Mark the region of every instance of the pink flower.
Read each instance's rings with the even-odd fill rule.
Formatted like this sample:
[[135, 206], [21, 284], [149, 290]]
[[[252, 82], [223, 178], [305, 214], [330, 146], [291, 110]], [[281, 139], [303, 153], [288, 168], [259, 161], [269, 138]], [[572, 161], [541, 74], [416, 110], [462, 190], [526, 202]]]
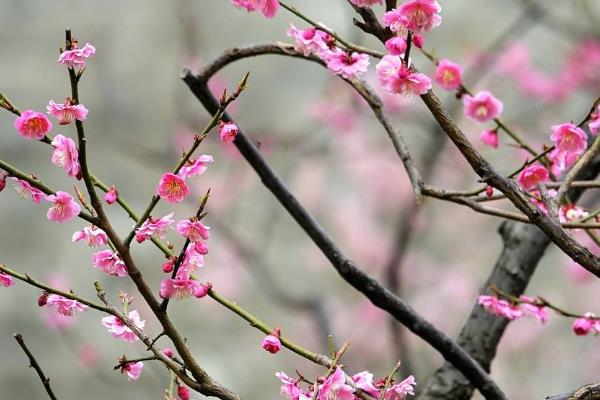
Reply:
[[350, 53], [338, 48], [335, 50], [328, 53], [326, 57], [327, 67], [330, 71], [347, 79], [350, 79], [358, 77], [366, 72], [369, 64], [369, 56], [366, 54], [354, 52]]
[[40, 204], [41, 200], [45, 197], [45, 194], [40, 190], [30, 185], [27, 181], [19, 179], [15, 177], [10, 178], [14, 183], [14, 188], [18, 195], [24, 198], [30, 198], [35, 204]]
[[170, 203], [178, 203], [185, 199], [189, 193], [189, 189], [184, 180], [180, 177], [172, 173], [166, 173], [162, 176], [157, 189], [157, 193], [161, 198]]
[[593, 314], [587, 313], [585, 318], [578, 318], [573, 322], [572, 328], [575, 334], [579, 336], [584, 336], [589, 334], [591, 330], [596, 326], [596, 322], [593, 318]]
[[380, 398], [380, 391], [374, 386], [373, 381], [373, 374], [367, 371], [363, 371], [352, 376], [352, 379], [355, 383], [357, 388], [363, 391], [376, 398]]
[[265, 337], [262, 342], [261, 347], [268, 352], [272, 354], [278, 353], [281, 349], [282, 345], [279, 338], [280, 333], [278, 327], [273, 332]]
[[325, 380], [320, 388], [318, 395], [318, 400], [354, 400], [355, 398], [353, 388], [345, 383], [345, 375], [341, 368], [337, 367], [334, 373], [332, 374]]
[[162, 351], [162, 352], [165, 356], [169, 358], [173, 358], [174, 354], [174, 351], [170, 348], [164, 348]]
[[14, 280], [11, 276], [4, 273], [5, 272], [0, 272], [0, 285], [4, 286], [5, 287], [9, 287], [13, 285], [14, 284]]
[[308, 56], [312, 54], [318, 54], [328, 49], [328, 45], [331, 41], [330, 35], [325, 32], [314, 27], [310, 27], [304, 30], [297, 29], [292, 23], [287, 31], [287, 36], [291, 37], [295, 39], [295, 50], [304, 54], [304, 56]]
[[549, 178], [549, 174], [548, 170], [544, 167], [540, 165], [530, 165], [524, 169], [519, 175], [518, 182], [522, 189], [527, 191], [536, 189], [540, 182], [546, 182]]
[[596, 109], [590, 116], [590, 122], [589, 120], [588, 125], [591, 135], [596, 136], [597, 135], [600, 129], [600, 104]]
[[466, 94], [462, 97], [465, 109], [464, 111], [466, 116], [478, 122], [486, 122], [497, 118], [503, 111], [503, 103], [497, 99], [488, 91], [481, 91], [474, 96]]
[[51, 144], [54, 148], [51, 160], [54, 165], [64, 168], [68, 175], [74, 177], [78, 175], [80, 171], [80, 166], [78, 158], [78, 149], [73, 140], [62, 135], [63, 134], [59, 134], [52, 140]]
[[24, 139], [34, 139], [38, 140], [43, 139], [48, 132], [52, 129], [52, 125], [48, 118], [42, 113], [31, 110], [25, 110], [20, 116], [15, 119], [14, 126]]
[[47, 298], [46, 305], [53, 307], [55, 307], [57, 312], [62, 315], [67, 316], [73, 316], [75, 312], [83, 312], [89, 307], [75, 300], [69, 299], [59, 295], [54, 294], [50, 294]]
[[179, 300], [193, 296], [201, 298], [207, 295], [212, 286], [210, 283], [203, 284], [193, 279], [170, 279], [168, 278], [161, 281], [160, 294], [161, 298], [174, 298]]
[[544, 324], [548, 321], [548, 315], [547, 311], [544, 306], [538, 305], [535, 299], [527, 296], [522, 295], [519, 299], [521, 300], [521, 308], [526, 315], [530, 315], [534, 317]]
[[73, 234], [72, 241], [75, 242], [85, 240], [88, 246], [93, 247], [98, 247], [102, 245], [106, 245], [108, 242], [108, 238], [106, 234], [103, 230], [92, 225], [93, 226], [86, 227], [82, 230], [78, 231]]
[[404, 400], [407, 395], [415, 395], [414, 391], [413, 386], [417, 385], [414, 376], [411, 375], [401, 382], [393, 385], [387, 390], [384, 396], [384, 400]]
[[200, 242], [204, 240], [208, 240], [210, 235], [210, 227], [203, 225], [201, 221], [194, 218], [195, 219], [190, 219], [182, 220], [177, 223], [176, 229], [179, 234], [186, 238], [195, 243]]
[[495, 148], [497, 148], [499, 144], [499, 138], [498, 133], [496, 129], [491, 130], [489, 129], [485, 129], [480, 135], [480, 140], [482, 141], [489, 146]]
[[438, 64], [436, 68], [435, 77], [435, 81], [443, 88], [448, 91], [455, 90], [459, 88], [462, 82], [462, 69], [460, 65], [452, 62], [446, 59], [441, 59]]
[[202, 255], [204, 255], [208, 254], [208, 246], [204, 243], [200, 242], [196, 242], [194, 248], [196, 252]]
[[178, 395], [180, 400], [190, 400], [190, 392], [188, 388], [184, 386], [180, 385], [179, 384], [177, 391]]
[[441, 10], [441, 6], [434, 0], [409, 0], [397, 9], [394, 9], [384, 14], [384, 22], [385, 26], [390, 28], [393, 32], [402, 32], [406, 29], [416, 33], [430, 31], [431, 29], [440, 25], [442, 18], [438, 14]]
[[382, 0], [351, 0], [351, 3], [359, 7], [368, 7], [378, 4], [382, 5], [383, 4]]
[[72, 105], [69, 98], [66, 103], [55, 103], [54, 100], [50, 100], [47, 107], [47, 112], [58, 119], [60, 125], [66, 125], [72, 123], [75, 119], [81, 121], [85, 120], [88, 113], [88, 111], [84, 106], [80, 104], [76, 105]]
[[173, 271], [175, 262], [177, 260], [174, 258], [167, 260], [162, 266], [161, 268], [164, 273], [170, 273]]
[[80, 213], [81, 209], [78, 203], [75, 202], [70, 194], [62, 191], [57, 191], [55, 195], [46, 196], [46, 200], [47, 200], [53, 203], [47, 213], [47, 218], [51, 221], [62, 223], [66, 222], [74, 218]]
[[478, 304], [482, 305], [487, 311], [493, 314], [497, 315], [513, 320], [522, 317], [523, 313], [521, 309], [517, 306], [505, 300], [500, 300], [494, 296], [481, 295], [483, 296], [479, 296]]
[[172, 220], [173, 213], [170, 213], [159, 219], [154, 219], [150, 217], [137, 229], [135, 237], [137, 242], [141, 243], [152, 238], [163, 238], [167, 230], [174, 222], [173, 218]]
[[398, 56], [385, 55], [375, 68], [381, 85], [386, 89], [392, 93], [396, 93], [403, 94], [408, 96], [425, 94], [431, 87], [431, 82], [430, 78], [423, 74], [419, 73], [412, 73], [402, 62]]
[[299, 400], [300, 396], [303, 394], [302, 390], [298, 386], [298, 380], [294, 380], [281, 371], [274, 374], [282, 383], [280, 391], [283, 395], [287, 396], [291, 400]]
[[207, 164], [213, 162], [213, 157], [209, 155], [202, 155], [195, 160], [191, 160], [186, 163], [181, 169], [178, 174], [182, 179], [186, 179], [192, 177], [203, 174], [207, 168]]
[[413, 42], [414, 46], [420, 49], [424, 46], [424, 39], [422, 35], [418, 34], [414, 34], [413, 37]]
[[110, 205], [116, 202], [118, 198], [118, 192], [115, 186], [112, 186], [108, 192], [106, 192], [104, 196], [104, 200]]
[[[101, 322], [104, 327], [106, 327], [113, 337], [118, 338], [126, 342], [132, 343], [140, 339], [139, 337], [117, 317], [113, 315], [102, 318]], [[129, 311], [128, 318], [131, 323], [141, 330], [145, 327], [145, 321], [140, 319], [139, 314], [137, 310]]]
[[279, 0], [232, 0], [232, 2], [235, 7], [245, 9], [249, 12], [260, 10], [263, 15], [268, 18], [273, 18], [276, 14], [279, 7]]
[[117, 253], [114, 253], [110, 250], [103, 250], [98, 252], [97, 252], [92, 255], [92, 262], [95, 267], [103, 271], [107, 274], [111, 276], [123, 277], [128, 275], [127, 269], [124, 263]]
[[128, 380], [136, 380], [140, 378], [141, 373], [144, 366], [143, 362], [139, 361], [135, 363], [126, 363], [121, 366], [121, 371], [122, 375], [124, 373], [128, 376]]
[[571, 123], [564, 123], [566, 124], [555, 125], [551, 127], [552, 133], [550, 137], [551, 141], [554, 143], [555, 149], [551, 156], [554, 162], [558, 162], [559, 165], [567, 168], [567, 165], [574, 163], [578, 156], [582, 154], [587, 147], [587, 134], [582, 129]]
[[404, 38], [398, 36], [394, 36], [385, 42], [385, 46], [389, 54], [394, 56], [398, 56], [403, 55], [407, 48], [407, 44]]
[[589, 216], [589, 213], [582, 208], [576, 205], [571, 204], [567, 204], [562, 206], [559, 210], [559, 218], [561, 222], [571, 222], [580, 220]]
[[177, 272], [177, 279], [187, 280], [196, 271], [204, 266], [204, 261], [203, 254], [196, 251], [196, 247], [194, 244], [190, 244], [186, 249], [184, 259], [181, 264]]
[[219, 124], [219, 128], [220, 138], [222, 142], [227, 143], [232, 143], [239, 132], [239, 128], [232, 122], [225, 122], [221, 121]]
[[80, 48], [75, 48], [71, 50], [65, 51], [61, 53], [58, 59], [58, 63], [64, 64], [69, 68], [73, 68], [76, 66], [81, 68], [85, 67], [86, 59], [94, 55], [96, 50], [93, 46], [88, 43], [84, 47]]
[[0, 191], [1, 193], [4, 189], [6, 185], [6, 179], [8, 175], [6, 172], [2, 171], [1, 173], [0, 171]]

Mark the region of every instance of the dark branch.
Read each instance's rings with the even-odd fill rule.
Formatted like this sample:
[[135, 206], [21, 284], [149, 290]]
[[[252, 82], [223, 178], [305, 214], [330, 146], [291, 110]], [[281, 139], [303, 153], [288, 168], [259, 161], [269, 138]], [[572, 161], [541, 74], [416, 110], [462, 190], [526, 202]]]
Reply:
[[57, 400], [57, 399], [50, 385], [50, 379], [46, 377], [41, 367], [31, 352], [26, 345], [23, 338], [21, 334], [17, 333], [13, 335], [14, 337], [28, 358], [30, 363], [30, 368], [34, 368], [38, 375], [49, 397], [53, 400]]

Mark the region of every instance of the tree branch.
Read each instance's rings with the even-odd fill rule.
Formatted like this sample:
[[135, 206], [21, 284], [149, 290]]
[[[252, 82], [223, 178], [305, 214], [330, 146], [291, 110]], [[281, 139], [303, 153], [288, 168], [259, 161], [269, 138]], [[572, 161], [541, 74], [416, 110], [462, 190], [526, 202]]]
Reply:
[[22, 336], [19, 332], [13, 335], [20, 346], [25, 353], [29, 360], [30, 364], [30, 368], [34, 368], [38, 375], [49, 397], [53, 400], [57, 400], [57, 399], [50, 385], [50, 379], [46, 377], [41, 367], [31, 352], [26, 345]]

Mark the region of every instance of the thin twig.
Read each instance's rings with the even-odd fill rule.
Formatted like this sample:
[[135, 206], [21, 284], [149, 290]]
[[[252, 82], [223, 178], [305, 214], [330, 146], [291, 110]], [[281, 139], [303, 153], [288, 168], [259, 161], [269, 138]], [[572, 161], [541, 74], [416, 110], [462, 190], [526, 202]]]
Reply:
[[34, 368], [38, 375], [49, 397], [53, 400], [57, 400], [57, 399], [50, 385], [50, 379], [46, 377], [45, 373], [31, 352], [26, 345], [22, 336], [19, 332], [13, 335], [20, 346], [25, 353], [29, 360], [30, 364], [30, 368]]

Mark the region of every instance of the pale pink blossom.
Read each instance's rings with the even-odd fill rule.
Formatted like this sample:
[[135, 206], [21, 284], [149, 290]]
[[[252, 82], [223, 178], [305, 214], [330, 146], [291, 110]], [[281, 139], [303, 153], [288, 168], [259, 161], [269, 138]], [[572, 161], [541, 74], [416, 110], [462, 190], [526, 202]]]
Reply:
[[166, 173], [162, 176], [157, 189], [157, 193], [161, 198], [170, 203], [178, 203], [182, 201], [187, 197], [189, 193], [189, 189], [187, 185], [183, 179], [177, 175], [170, 173]]
[[275, 331], [265, 337], [261, 343], [261, 347], [266, 351], [272, 354], [276, 354], [281, 350], [282, 346], [281, 342], [279, 338], [279, 329], [275, 329]]
[[460, 65], [446, 59], [441, 59], [438, 64], [436, 68], [435, 77], [435, 81], [443, 88], [450, 91], [455, 90], [459, 88], [462, 82], [462, 69]]
[[482, 305], [487, 311], [493, 314], [497, 315], [513, 320], [519, 318], [523, 316], [523, 311], [516, 305], [504, 300], [499, 299], [495, 296], [481, 295], [478, 300], [478, 304]]
[[[113, 337], [118, 338], [126, 342], [132, 343], [139, 340], [139, 337], [116, 316], [113, 315], [102, 318], [101, 322], [104, 327], [106, 327]], [[145, 321], [141, 320], [137, 310], [133, 310], [128, 313], [128, 318], [131, 323], [141, 330], [145, 327]]]
[[81, 68], [85, 67], [86, 59], [94, 55], [96, 50], [94, 46], [93, 46], [88, 43], [86, 43], [84, 47], [80, 48], [76, 48], [62, 52], [58, 59], [58, 63], [64, 64], [69, 68], [79, 67]]
[[121, 366], [121, 373], [127, 374], [128, 380], [138, 380], [142, 372], [144, 366], [143, 362], [139, 361], [135, 363], [126, 363]]
[[158, 238], [163, 239], [167, 231], [175, 221], [172, 219], [173, 213], [170, 213], [159, 219], [155, 219], [150, 216], [136, 231], [135, 237], [137, 242], [140, 243], [153, 238]]
[[179, 300], [193, 296], [201, 298], [207, 295], [212, 286], [210, 283], [203, 284], [193, 279], [172, 279], [166, 278], [161, 281], [160, 296], [165, 299], [168, 298], [174, 298]]
[[54, 294], [50, 294], [47, 298], [46, 305], [55, 308], [58, 313], [65, 316], [73, 316], [75, 312], [82, 312], [86, 310], [88, 306], [79, 302], [75, 300], [66, 298], [62, 296]]
[[287, 36], [291, 37], [295, 39], [295, 50], [304, 54], [304, 56], [308, 56], [312, 54], [319, 54], [329, 48], [328, 45], [332, 40], [329, 34], [315, 27], [310, 27], [303, 30], [297, 28], [291, 23], [290, 27], [287, 31]]
[[75, 105], [71, 104], [69, 99], [64, 103], [57, 103], [53, 100], [50, 100], [47, 107], [47, 113], [55, 117], [59, 120], [59, 125], [66, 125], [71, 123], [75, 120], [83, 121], [87, 118], [88, 111], [83, 105], [79, 104]]
[[417, 385], [417, 384], [413, 375], [407, 376], [407, 378], [400, 382], [391, 386], [385, 393], [384, 400], [405, 400], [407, 395], [415, 395], [413, 386]]
[[115, 253], [110, 250], [103, 250], [98, 252], [97, 252], [92, 255], [92, 262], [95, 267], [101, 270], [107, 274], [111, 276], [123, 277], [129, 275], [126, 266], [117, 253]]
[[57, 134], [54, 138], [51, 143], [54, 149], [53, 151], [51, 160], [54, 165], [64, 168], [69, 176], [76, 177], [80, 172], [80, 166], [78, 156], [78, 150], [75, 142], [71, 139], [66, 137], [61, 134]]
[[210, 235], [210, 227], [206, 226], [199, 220], [194, 218], [190, 219], [181, 220], [177, 223], [176, 228], [177, 232], [181, 235], [189, 240], [194, 243], [201, 242], [204, 240], [208, 240]]
[[17, 194], [22, 197], [27, 199], [31, 199], [35, 203], [39, 205], [41, 201], [46, 195], [40, 190], [36, 188], [31, 185], [27, 181], [19, 179], [15, 177], [9, 178], [14, 182], [13, 186]]
[[579, 336], [584, 336], [589, 334], [595, 327], [597, 322], [593, 319], [594, 315], [591, 313], [587, 313], [585, 318], [578, 318], [573, 322], [572, 328], [575, 334]]
[[232, 143], [239, 132], [239, 128], [232, 122], [225, 122], [221, 121], [219, 124], [219, 132], [221, 141], [225, 143]]
[[178, 175], [183, 179], [191, 178], [203, 174], [208, 168], [207, 164], [214, 161], [212, 155], [200, 155], [197, 159], [188, 161], [180, 170]]
[[5, 287], [9, 287], [13, 285], [14, 284], [14, 280], [11, 276], [4, 273], [5, 272], [0, 272], [0, 285], [4, 286]]
[[109, 190], [109, 191], [105, 193], [104, 198], [105, 201], [110, 205], [116, 202], [118, 198], [118, 192], [115, 186], [112, 186]]
[[338, 48], [328, 53], [324, 58], [327, 64], [327, 68], [335, 74], [342, 76], [343, 78], [350, 79], [356, 78], [362, 75], [367, 71], [369, 63], [369, 56], [366, 54], [354, 52], [348, 52]]
[[478, 122], [486, 122], [496, 118], [503, 112], [503, 103], [492, 95], [489, 91], [480, 91], [474, 96], [466, 94], [462, 97], [465, 109], [464, 110], [466, 116]]
[[398, 56], [403, 55], [407, 48], [407, 44], [405, 39], [399, 36], [395, 36], [385, 41], [385, 46], [388, 51], [389, 55]]
[[185, 253], [184, 258], [177, 272], [177, 279], [185, 280], [189, 279], [192, 274], [196, 271], [204, 266], [204, 258], [202, 253], [196, 251], [196, 247], [194, 244], [190, 244], [186, 249]]
[[69, 193], [61, 191], [57, 191], [55, 195], [50, 195], [46, 196], [46, 199], [54, 204], [49, 209], [47, 213], [47, 218], [51, 221], [62, 223], [66, 222], [74, 218], [80, 213], [81, 209], [78, 203], [74, 201], [73, 197]]
[[286, 375], [283, 371], [279, 372], [276, 372], [275, 375], [282, 383], [280, 390], [281, 394], [285, 395], [291, 400], [298, 400], [303, 393], [298, 385], [299, 379], [295, 380]]
[[408, 96], [425, 94], [431, 87], [431, 79], [425, 75], [420, 73], [412, 73], [402, 62], [398, 56], [385, 55], [375, 68], [381, 85], [391, 93], [403, 94]]
[[538, 304], [535, 299], [527, 296], [521, 295], [519, 298], [521, 302], [521, 309], [525, 315], [530, 315], [534, 317], [544, 324], [548, 321], [548, 314], [546, 308], [542, 305]]
[[497, 129], [485, 129], [480, 135], [480, 140], [490, 147], [497, 148], [499, 144], [499, 137]]
[[84, 240], [88, 246], [93, 247], [97, 247], [108, 244], [108, 238], [106, 234], [103, 230], [92, 225], [93, 226], [87, 226], [83, 229], [74, 233], [72, 239], [73, 242], [81, 241]]
[[587, 147], [587, 134], [583, 130], [572, 123], [565, 123], [563, 124], [551, 126], [552, 133], [550, 137], [551, 141], [554, 143], [555, 149], [551, 156], [554, 162], [559, 163], [559, 168], [563, 167], [567, 168], [567, 165], [574, 163], [578, 156], [582, 154]]
[[319, 390], [318, 396], [318, 400], [354, 400], [355, 398], [353, 388], [345, 383], [345, 375], [341, 368], [337, 367], [334, 373], [332, 374], [324, 381]]
[[564, 223], [567, 222], [571, 222], [580, 220], [589, 216], [589, 213], [582, 208], [576, 205], [570, 204], [562, 206], [559, 210], [559, 217], [560, 221]]
[[267, 18], [273, 18], [276, 14], [279, 7], [279, 0], [232, 0], [233, 5], [238, 8], [245, 9], [246, 11], [251, 12], [258, 10]]
[[[542, 197], [541, 193], [537, 190], [531, 190], [530, 192], [532, 196], [529, 200], [538, 207], [544, 214], [548, 214], [548, 210], [547, 206], [541, 197]], [[558, 192], [554, 189], [548, 189], [547, 192], [548, 197], [552, 199], [552, 198], [556, 197], [557, 193]]]
[[591, 135], [596, 136], [600, 130], [600, 105], [598, 106], [597, 106], [595, 111], [591, 113], [590, 118], [590, 122], [589, 120], [588, 125]]
[[535, 190], [540, 182], [544, 182], [548, 181], [549, 177], [549, 171], [543, 166], [534, 164], [526, 167], [519, 175], [518, 180], [520, 187], [524, 190]]
[[531, 61], [528, 49], [523, 43], [515, 42], [510, 45], [502, 52], [497, 56], [495, 64], [495, 69], [499, 74], [519, 76], [525, 71], [529, 71], [531, 68]]
[[430, 31], [431, 29], [440, 25], [442, 20], [441, 16], [437, 14], [441, 11], [441, 6], [434, 0], [408, 0], [397, 9], [394, 9], [384, 14], [384, 22], [385, 26], [390, 28], [393, 32], [404, 32], [406, 29], [416, 33]]
[[48, 132], [52, 129], [52, 125], [48, 118], [43, 113], [30, 110], [25, 110], [14, 120], [14, 126], [21, 136], [27, 139], [33, 139], [38, 140], [43, 139]]
[[376, 4], [378, 4], [382, 5], [384, 1], [380, 0], [350, 0], [352, 4], [353, 4], [359, 7], [370, 7]]
[[570, 153], [562, 151], [556, 148], [550, 152], [547, 157], [552, 163], [550, 167], [553, 174], [557, 176], [560, 176], [562, 172], [568, 169], [575, 164], [579, 157], [580, 153]]
[[363, 371], [352, 376], [352, 380], [354, 381], [357, 388], [363, 391], [376, 398], [380, 398], [380, 391], [374, 386], [373, 379], [373, 374], [367, 371]]

